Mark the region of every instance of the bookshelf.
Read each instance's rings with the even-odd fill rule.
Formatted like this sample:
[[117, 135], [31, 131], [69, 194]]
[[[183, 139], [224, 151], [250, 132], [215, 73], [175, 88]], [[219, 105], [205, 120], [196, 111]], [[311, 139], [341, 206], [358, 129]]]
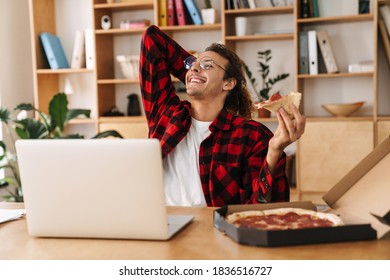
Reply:
[[[312, 200], [322, 203], [321, 196], [339, 180], [354, 166], [370, 152], [383, 137], [378, 134], [378, 92], [377, 53], [378, 45], [377, 34], [378, 10], [376, 1], [374, 1], [374, 9], [367, 14], [359, 14], [335, 16], [300, 18], [300, 14], [296, 12], [295, 27], [295, 48], [296, 65], [299, 65], [299, 32], [310, 30], [327, 30], [340, 71], [332, 74], [321, 71], [317, 75], [301, 74], [296, 66], [295, 79], [296, 90], [304, 93], [303, 112], [308, 118], [305, 133], [298, 144], [297, 155], [299, 159], [297, 163], [297, 194], [300, 200]], [[359, 101], [367, 103], [358, 112], [348, 117], [332, 117], [319, 106], [324, 103], [346, 103]], [[365, 60], [373, 61], [374, 71], [354, 73], [348, 72], [348, 65]], [[349, 31], [358, 26], [360, 31], [359, 37], [371, 43], [367, 44], [360, 44], [358, 39], [354, 38]], [[295, 10], [300, 11], [302, 1], [295, 1]], [[380, 132], [385, 134], [386, 127], [382, 127]]]
[[[33, 73], [34, 95], [34, 105], [47, 114], [49, 102], [56, 93], [64, 91], [65, 79], [69, 79], [72, 83], [77, 94], [68, 96], [69, 106], [75, 108], [82, 108], [91, 109], [91, 119], [82, 119], [72, 120], [69, 127], [70, 131], [78, 131], [82, 130], [86, 136], [91, 136], [95, 134], [97, 130], [97, 119], [95, 105], [94, 86], [96, 83], [94, 69], [88, 69], [84, 68], [80, 69], [50, 69], [50, 68], [40, 43], [39, 34], [45, 32], [60, 35], [63, 46], [68, 45], [65, 49], [69, 64], [73, 45], [74, 35], [77, 30], [91, 27], [88, 23], [88, 17], [80, 13], [63, 9], [63, 2], [59, 2], [52, 0], [29, 0], [31, 40]], [[65, 32], [64, 23], [60, 20], [63, 18], [72, 18], [76, 16], [82, 18], [78, 24], [72, 25], [69, 31], [70, 35]], [[56, 17], [56, 9], [63, 10], [60, 18]], [[80, 4], [82, 8], [86, 7], [86, 1]]]

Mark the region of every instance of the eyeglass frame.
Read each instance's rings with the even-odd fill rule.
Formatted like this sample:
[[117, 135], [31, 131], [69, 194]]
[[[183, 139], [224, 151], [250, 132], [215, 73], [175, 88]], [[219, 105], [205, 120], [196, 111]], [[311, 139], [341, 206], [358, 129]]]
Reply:
[[[212, 62], [224, 71], [227, 72], [227, 70], [225, 69], [217, 63], [210, 57], [206, 56], [204, 57], [200, 60], [194, 56], [189, 56], [183, 61], [186, 69], [190, 71], [191, 67], [199, 62], [199, 66], [200, 66], [202, 70], [209, 70], [211, 66]], [[207, 60], [205, 61], [210, 62], [211, 62], [211, 64], [205, 67], [204, 65], [202, 66], [201, 62], [205, 60], [206, 58]], [[189, 62], [187, 61], [191, 59], [193, 59], [193, 60]]]

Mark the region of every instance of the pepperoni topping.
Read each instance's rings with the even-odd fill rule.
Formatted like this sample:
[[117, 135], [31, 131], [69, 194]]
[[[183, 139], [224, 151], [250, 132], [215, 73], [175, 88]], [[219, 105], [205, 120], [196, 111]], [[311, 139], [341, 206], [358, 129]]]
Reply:
[[282, 98], [282, 96], [278, 93], [273, 94], [270, 98], [270, 101], [275, 101]]

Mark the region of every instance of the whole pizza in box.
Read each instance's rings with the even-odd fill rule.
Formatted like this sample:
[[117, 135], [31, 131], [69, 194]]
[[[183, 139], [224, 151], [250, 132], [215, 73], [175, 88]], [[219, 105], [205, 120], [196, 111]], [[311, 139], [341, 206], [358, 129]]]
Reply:
[[254, 210], [237, 212], [227, 215], [225, 219], [229, 223], [239, 227], [251, 228], [267, 230], [279, 230], [302, 229], [307, 228], [330, 227], [343, 225], [342, 220], [337, 215], [298, 208], [276, 208], [278, 209], [262, 210]]

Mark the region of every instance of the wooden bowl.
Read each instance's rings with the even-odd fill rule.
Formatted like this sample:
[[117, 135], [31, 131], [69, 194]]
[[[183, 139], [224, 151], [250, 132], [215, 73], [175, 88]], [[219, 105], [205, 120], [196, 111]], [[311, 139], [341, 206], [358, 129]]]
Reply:
[[323, 104], [322, 107], [328, 112], [333, 115], [337, 117], [345, 117], [349, 116], [360, 108], [362, 107], [365, 102], [356, 102], [354, 103], [349, 103], [329, 104]]

